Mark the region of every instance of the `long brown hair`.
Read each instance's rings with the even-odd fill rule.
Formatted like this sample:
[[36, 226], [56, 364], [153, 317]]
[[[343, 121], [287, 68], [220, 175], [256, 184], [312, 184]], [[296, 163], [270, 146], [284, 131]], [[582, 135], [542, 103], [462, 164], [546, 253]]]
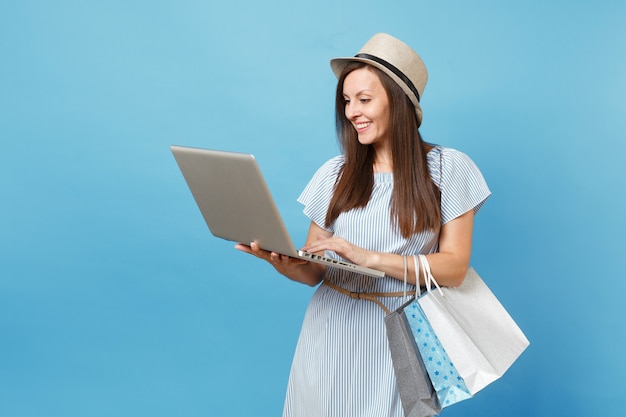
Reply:
[[358, 142], [357, 132], [345, 115], [345, 101], [343, 93], [343, 86], [346, 76], [354, 70], [366, 67], [378, 75], [388, 96], [390, 105], [390, 130], [394, 185], [392, 195], [391, 215], [392, 221], [398, 228], [403, 237], [408, 238], [415, 233], [428, 230], [438, 231], [441, 222], [440, 191], [433, 182], [428, 169], [426, 156], [427, 152], [432, 146], [425, 143], [419, 133], [415, 108], [401, 88], [387, 75], [374, 67], [358, 62], [350, 62], [344, 69], [337, 82], [335, 114], [336, 128], [340, 146], [345, 157], [345, 163], [340, 172], [325, 220], [326, 227], [336, 220], [340, 213], [356, 208], [366, 207], [373, 191], [375, 151], [373, 145], [363, 145]]

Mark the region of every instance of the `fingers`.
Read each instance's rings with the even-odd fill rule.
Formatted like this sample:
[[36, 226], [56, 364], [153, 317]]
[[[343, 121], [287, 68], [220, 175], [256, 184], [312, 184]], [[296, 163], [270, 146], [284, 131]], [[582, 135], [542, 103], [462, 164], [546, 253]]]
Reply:
[[271, 252], [270, 255], [269, 262], [276, 266], [287, 266], [303, 264], [308, 263], [308, 261], [303, 259], [295, 258], [291, 258], [290, 256], [286, 255], [279, 254], [275, 252]]
[[275, 252], [271, 252], [270, 254], [269, 261], [272, 263], [277, 263], [281, 261], [281, 255]]
[[275, 252], [271, 252], [261, 249], [256, 242], [252, 242], [249, 246], [241, 243], [235, 245], [235, 248], [242, 251], [264, 260], [275, 266], [283, 265], [287, 266], [291, 264], [303, 264], [309, 262], [307, 261], [296, 258], [292, 258], [286, 255], [282, 255]]
[[271, 257], [271, 253], [260, 248], [258, 244], [256, 242], [252, 242], [250, 245], [251, 252], [250, 253], [257, 257], [261, 259], [263, 259], [269, 262]]
[[335, 237], [327, 238], [319, 234], [316, 241], [312, 242], [305, 246], [302, 250], [309, 252], [314, 253], [322, 252], [327, 250], [332, 251], [339, 253], [343, 253], [350, 249], [350, 244], [346, 241], [339, 237]]
[[257, 243], [253, 242], [249, 245], [243, 244], [244, 243], [239, 243], [235, 245], [235, 249], [239, 250], [246, 253], [253, 255], [259, 258], [269, 260], [269, 252], [263, 250], [259, 247]]
[[252, 252], [250, 246], [240, 243], [239, 243], [234, 246], [235, 248], [236, 249], [246, 253], [252, 254]]
[[328, 238], [319, 235], [314, 242], [309, 242], [302, 250], [312, 253], [321, 253], [327, 251], [331, 251], [343, 258], [360, 265], [367, 261], [368, 252], [340, 237], [336, 236]]

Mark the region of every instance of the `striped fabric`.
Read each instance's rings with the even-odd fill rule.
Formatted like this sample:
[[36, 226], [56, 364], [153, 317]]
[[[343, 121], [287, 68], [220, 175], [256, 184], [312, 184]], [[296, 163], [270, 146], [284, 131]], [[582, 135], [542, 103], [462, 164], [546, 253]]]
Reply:
[[[402, 417], [403, 413], [398, 393], [383, 320], [385, 312], [373, 302], [349, 298], [321, 284], [314, 294], [307, 309], [294, 356], [287, 390], [283, 417]], [[437, 250], [438, 235], [431, 232], [417, 234], [408, 239], [403, 238], [392, 224], [390, 214], [393, 177], [391, 173], [375, 173], [375, 183], [371, 199], [366, 207], [341, 214], [329, 230], [356, 245], [376, 251], [409, 255], [433, 253]], [[431, 176], [442, 192], [442, 223], [447, 222], [470, 210], [478, 211], [490, 194], [482, 175], [471, 159], [457, 150], [435, 146], [427, 156]], [[323, 226], [327, 208], [331, 198], [336, 178], [344, 159], [339, 155], [325, 163], [315, 174], [297, 201], [304, 205], [304, 213], [318, 225]], [[343, 288], [360, 292], [391, 292], [402, 291], [403, 283], [390, 277], [379, 279], [328, 267], [327, 279]], [[398, 308], [404, 300], [400, 297], [380, 299], [391, 310]], [[328, 252], [326, 256], [338, 258], [335, 253]]]

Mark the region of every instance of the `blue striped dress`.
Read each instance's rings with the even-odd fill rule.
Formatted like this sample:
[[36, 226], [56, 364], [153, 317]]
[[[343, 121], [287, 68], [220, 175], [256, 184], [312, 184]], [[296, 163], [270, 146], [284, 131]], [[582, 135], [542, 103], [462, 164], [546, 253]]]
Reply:
[[[403, 412], [398, 393], [385, 330], [383, 309], [371, 301], [350, 298], [322, 284], [313, 294], [306, 312], [292, 363], [283, 413], [283, 417], [403, 417]], [[358, 246], [381, 252], [410, 255], [433, 253], [438, 249], [438, 235], [431, 232], [418, 233], [406, 240], [391, 222], [390, 214], [393, 177], [392, 173], [375, 173], [375, 182], [371, 199], [366, 207], [342, 213], [327, 230]], [[470, 210], [477, 212], [490, 194], [483, 176], [470, 158], [457, 150], [436, 146], [426, 155], [431, 176], [442, 192], [442, 224], [448, 222]], [[313, 222], [323, 227], [327, 209], [332, 195], [336, 179], [344, 160], [343, 156], [337, 156], [324, 164], [315, 174], [298, 199], [304, 206], [304, 212]], [[329, 267], [325, 278], [348, 290], [358, 292], [398, 292], [403, 290], [403, 282], [390, 277], [374, 278]], [[392, 311], [403, 303], [402, 297], [380, 299]], [[328, 252], [327, 256], [337, 258], [336, 253]]]

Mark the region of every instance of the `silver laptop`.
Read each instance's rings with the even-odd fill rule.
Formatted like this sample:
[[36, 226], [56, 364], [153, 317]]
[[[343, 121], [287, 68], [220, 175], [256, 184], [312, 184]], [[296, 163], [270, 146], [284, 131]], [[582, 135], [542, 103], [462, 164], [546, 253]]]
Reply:
[[239, 243], [257, 242], [262, 249], [343, 269], [376, 277], [383, 277], [384, 273], [376, 270], [306, 252], [296, 250], [253, 155], [249, 154], [220, 151], [177, 146], [171, 146], [171, 150], [198, 206], [212, 234], [217, 237]]

